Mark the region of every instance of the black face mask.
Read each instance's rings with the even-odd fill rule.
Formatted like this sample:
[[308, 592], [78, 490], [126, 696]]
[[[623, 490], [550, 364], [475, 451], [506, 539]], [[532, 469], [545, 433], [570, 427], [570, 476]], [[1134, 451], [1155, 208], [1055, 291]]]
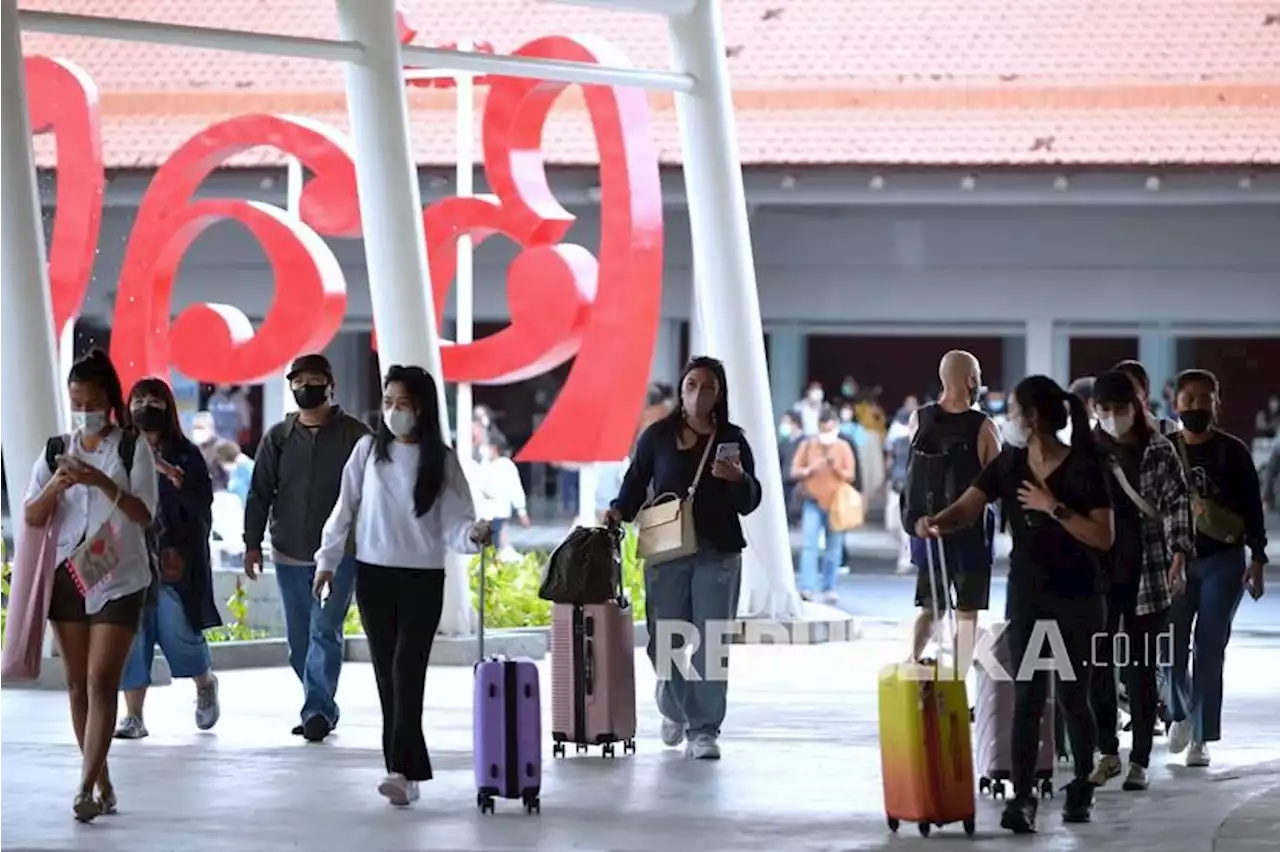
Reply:
[[168, 418], [168, 412], [166, 408], [154, 405], [146, 405], [131, 409], [132, 417], [137, 428], [145, 432], [158, 432], [163, 430]]
[[1212, 412], [1206, 409], [1191, 409], [1180, 413], [1180, 418], [1183, 425], [1188, 431], [1198, 435], [1208, 431], [1212, 427], [1213, 421]]
[[328, 402], [328, 385], [304, 385], [293, 390], [294, 399], [301, 410], [312, 410], [320, 407]]

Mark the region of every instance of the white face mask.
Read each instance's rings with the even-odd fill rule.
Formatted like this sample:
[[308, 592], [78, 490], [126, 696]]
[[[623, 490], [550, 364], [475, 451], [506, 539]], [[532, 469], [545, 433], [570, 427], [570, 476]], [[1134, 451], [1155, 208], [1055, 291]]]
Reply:
[[1114, 439], [1119, 439], [1130, 431], [1133, 426], [1134, 418], [1131, 413], [1126, 412], [1099, 418], [1098, 424], [1103, 431]]
[[839, 438], [839, 433], [835, 430], [829, 431], [819, 432], [818, 437], [820, 442], [827, 445], [833, 445]]
[[72, 411], [71, 416], [71, 422], [73, 430], [80, 431], [87, 436], [95, 436], [101, 433], [107, 426], [107, 416], [105, 411]]
[[816, 404], [822, 402], [824, 398], [824, 392], [820, 389], [815, 388], [810, 390], [807, 395], [808, 400], [812, 403]]
[[1010, 419], [1005, 422], [1003, 429], [1003, 436], [1006, 443], [1016, 448], [1021, 448], [1027, 445], [1029, 437], [1029, 433], [1027, 429], [1020, 419]]
[[416, 416], [413, 411], [392, 408], [384, 410], [383, 419], [389, 431], [397, 438], [406, 438], [412, 435], [416, 428]]

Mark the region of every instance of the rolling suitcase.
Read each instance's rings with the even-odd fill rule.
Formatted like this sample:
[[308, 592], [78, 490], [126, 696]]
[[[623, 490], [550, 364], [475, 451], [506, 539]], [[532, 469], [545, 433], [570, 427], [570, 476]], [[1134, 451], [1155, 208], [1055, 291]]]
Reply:
[[[967, 835], [974, 834], [976, 803], [968, 705], [964, 680], [957, 676], [954, 669], [939, 660], [889, 666], [881, 673], [878, 686], [879, 723], [886, 821], [890, 830], [897, 831], [902, 821], [915, 822], [922, 836], [928, 837], [933, 827], [961, 821]], [[949, 588], [944, 553], [939, 545], [937, 558], [941, 571], [941, 583], [932, 584], [935, 625], [942, 626], [936, 587]], [[934, 543], [926, 542], [929, 571], [934, 577]]]
[[575, 743], [577, 752], [584, 752], [594, 745], [602, 745], [602, 757], [615, 757], [615, 743], [621, 743], [625, 754], [635, 752], [636, 716], [635, 667], [635, 632], [633, 612], [625, 598], [598, 604], [553, 604], [551, 642], [552, 668], [552, 718], [553, 756], [565, 757], [568, 743]]
[[[1007, 798], [1007, 784], [1012, 774], [1012, 751], [1011, 736], [1014, 702], [1014, 681], [994, 677], [978, 664], [977, 669], [977, 703], [975, 713], [975, 730], [977, 767], [981, 775], [978, 782], [981, 795], [989, 793], [995, 798]], [[1047, 798], [1053, 795], [1053, 777], [1056, 766], [1056, 679], [1051, 675], [1048, 695], [1041, 721], [1037, 773], [1040, 796]], [[992, 652], [996, 662], [1008, 673], [1013, 676], [1012, 652], [1003, 633], [995, 640]]]
[[540, 812], [540, 792], [542, 768], [541, 739], [542, 735], [539, 672], [536, 664], [528, 658], [507, 659], [500, 656], [484, 657], [485, 578], [489, 547], [484, 547], [480, 557], [480, 594], [478, 640], [479, 652], [475, 672], [473, 746], [474, 773], [477, 790], [477, 805], [482, 813], [494, 813], [496, 798], [519, 799], [529, 814]]

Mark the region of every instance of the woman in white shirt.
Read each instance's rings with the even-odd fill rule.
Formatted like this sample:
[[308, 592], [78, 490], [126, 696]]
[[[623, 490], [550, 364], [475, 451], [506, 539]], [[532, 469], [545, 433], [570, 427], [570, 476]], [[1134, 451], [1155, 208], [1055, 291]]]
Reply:
[[[117, 695], [123, 669], [141, 619], [154, 574], [146, 538], [157, 504], [156, 468], [150, 447], [133, 432], [119, 377], [106, 354], [95, 350], [72, 366], [67, 380], [74, 429], [70, 436], [51, 437], [45, 456], [36, 460], [25, 497], [25, 521], [33, 527], [58, 524], [55, 580], [49, 614], [66, 674], [73, 726], [83, 754], [81, 782], [73, 806], [77, 819], [86, 822], [117, 809], [117, 801], [106, 762], [117, 718]], [[93, 542], [101, 532], [118, 558], [118, 566], [104, 578], [83, 588], [68, 564], [82, 543]]]
[[477, 513], [479, 518], [490, 522], [496, 547], [503, 548], [510, 543], [502, 536], [505, 524], [514, 514], [523, 526], [530, 526], [530, 521], [527, 511], [527, 497], [517, 466], [505, 453], [503, 444], [491, 435], [479, 448], [479, 462], [476, 469], [475, 493]]
[[382, 707], [384, 758], [387, 774], [377, 789], [394, 805], [406, 806], [419, 797], [418, 783], [433, 777], [421, 721], [427, 665], [444, 604], [446, 550], [472, 553], [492, 536], [487, 522], [477, 522], [470, 488], [455, 453], [443, 442], [436, 385], [431, 376], [419, 367], [392, 366], [384, 382], [383, 419], [376, 434], [359, 440], [344, 468], [340, 496], [324, 528], [316, 557], [315, 595], [323, 597], [344, 554], [352, 524], [355, 528], [357, 570], [356, 599], [367, 638]]

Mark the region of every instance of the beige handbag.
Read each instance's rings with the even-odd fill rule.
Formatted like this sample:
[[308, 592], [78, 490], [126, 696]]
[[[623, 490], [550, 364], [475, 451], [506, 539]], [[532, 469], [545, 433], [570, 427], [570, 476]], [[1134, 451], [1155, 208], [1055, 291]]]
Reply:
[[712, 434], [702, 456], [694, 478], [683, 500], [674, 491], [657, 495], [645, 504], [636, 517], [638, 536], [638, 553], [650, 566], [691, 555], [697, 551], [697, 542], [693, 516], [693, 498], [715, 439]]
[[840, 486], [836, 493], [828, 512], [828, 521], [832, 529], [837, 532], [849, 532], [862, 526], [865, 522], [865, 504], [862, 494], [850, 484], [846, 483]]

